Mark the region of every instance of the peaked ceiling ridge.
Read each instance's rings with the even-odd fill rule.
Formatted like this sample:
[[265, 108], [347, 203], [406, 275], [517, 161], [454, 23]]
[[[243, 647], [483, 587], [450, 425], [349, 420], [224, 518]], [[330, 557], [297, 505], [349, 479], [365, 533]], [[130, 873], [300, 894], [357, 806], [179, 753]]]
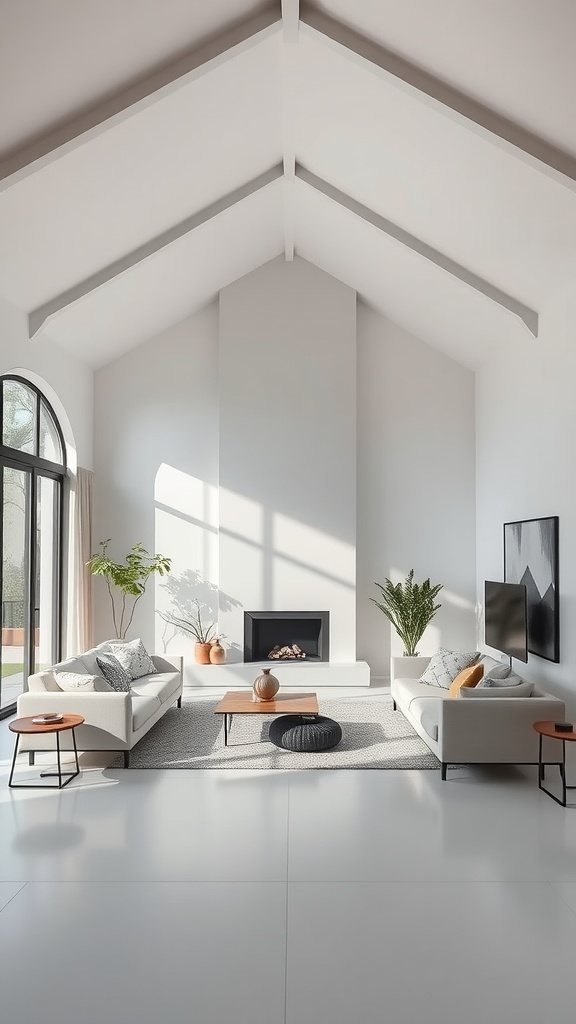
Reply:
[[[294, 177], [286, 178], [283, 162], [279, 162], [248, 182], [203, 208], [144, 244], [34, 309], [28, 315], [28, 330], [30, 339], [34, 338], [53, 317], [173, 243], [275, 181], [282, 179], [286, 187], [292, 191], [294, 180], [299, 180], [420, 256], [520, 319], [534, 337], [538, 336], [539, 317], [537, 312], [482, 277], [389, 220], [307, 169], [301, 163], [296, 163]], [[292, 250], [287, 259], [292, 259], [294, 254], [294, 242], [292, 238]]]
[[8, 188], [211, 70], [256, 46], [265, 39], [282, 31], [283, 44], [296, 43], [299, 30], [348, 59], [358, 62], [405, 89], [412, 95], [508, 151], [571, 190], [576, 191], [576, 158], [440, 79], [320, 10], [311, 4], [299, 5], [298, 0], [281, 0], [281, 9], [275, 4], [226, 29], [206, 43], [93, 108], [68, 122], [0, 162], [0, 192]]

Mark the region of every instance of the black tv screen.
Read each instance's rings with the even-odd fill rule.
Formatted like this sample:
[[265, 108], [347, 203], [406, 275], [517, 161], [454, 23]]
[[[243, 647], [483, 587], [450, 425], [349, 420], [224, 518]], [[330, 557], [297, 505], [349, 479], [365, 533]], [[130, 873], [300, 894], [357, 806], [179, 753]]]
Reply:
[[485, 644], [511, 657], [524, 662], [528, 662], [527, 635], [527, 598], [525, 585], [490, 581], [485, 581]]

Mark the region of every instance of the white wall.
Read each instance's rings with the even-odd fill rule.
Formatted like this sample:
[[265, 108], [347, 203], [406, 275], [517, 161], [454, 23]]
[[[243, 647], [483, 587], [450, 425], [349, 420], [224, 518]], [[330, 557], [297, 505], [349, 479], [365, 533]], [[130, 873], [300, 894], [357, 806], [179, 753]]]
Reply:
[[93, 463], [93, 371], [81, 361], [77, 360], [46, 336], [30, 342], [27, 331], [27, 315], [0, 297], [0, 373], [17, 372], [30, 379], [44, 392], [51, 403], [64, 431], [69, 454], [69, 463], [74, 469], [77, 464], [91, 470]]
[[356, 292], [301, 259], [287, 262], [281, 256], [223, 290], [220, 297], [220, 586], [232, 599], [229, 610], [222, 616], [221, 625], [241, 661], [244, 610], [328, 610], [330, 614], [330, 661], [353, 663], [356, 659], [355, 592], [356, 504]]
[[574, 345], [574, 326], [576, 322], [576, 301], [573, 285], [559, 294], [540, 313], [540, 330], [538, 340], [527, 335], [522, 343], [506, 340], [495, 357], [477, 373], [477, 572], [479, 605], [483, 599], [484, 579], [503, 579], [503, 547], [502, 532], [503, 522], [559, 515], [560, 559], [559, 585], [560, 599], [560, 662], [556, 665], [530, 654], [528, 665], [517, 666], [522, 675], [544, 685], [567, 700], [573, 714], [576, 709], [576, 634], [572, 625], [576, 619], [576, 475], [574, 469], [574, 440], [576, 436], [576, 407], [574, 385], [576, 378], [576, 349]]
[[[167, 628], [157, 611], [171, 612], [185, 617], [192, 609], [192, 600], [198, 594], [218, 610], [217, 524], [218, 442], [217, 349], [218, 311], [215, 303], [100, 370], [95, 374], [95, 409], [96, 431], [95, 454], [95, 541], [111, 537], [110, 554], [120, 560], [137, 540], [151, 552], [159, 552], [173, 559], [171, 578], [155, 580], [139, 603], [130, 636], [141, 636], [151, 649], [162, 650], [163, 646], [192, 658], [191, 643]], [[105, 582], [96, 580], [96, 638], [101, 640], [113, 635]]]
[[398, 583], [413, 567], [417, 581], [430, 576], [431, 582], [445, 585], [438, 598], [442, 606], [418, 646], [422, 654], [432, 653], [440, 645], [455, 649], [475, 649], [475, 427], [474, 374], [360, 303], [358, 307], [358, 545], [357, 553], [358, 657], [369, 662], [374, 677], [389, 677], [389, 653], [401, 654], [402, 644], [384, 616], [368, 599], [379, 595], [373, 581], [383, 582], [388, 576]]

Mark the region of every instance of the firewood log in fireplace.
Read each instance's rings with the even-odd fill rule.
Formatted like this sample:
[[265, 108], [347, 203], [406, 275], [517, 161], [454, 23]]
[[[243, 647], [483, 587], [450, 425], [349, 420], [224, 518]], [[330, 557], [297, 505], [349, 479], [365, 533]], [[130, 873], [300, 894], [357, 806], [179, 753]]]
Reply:
[[296, 644], [281, 646], [277, 645], [268, 653], [268, 658], [272, 660], [305, 659], [307, 656], [305, 652]]

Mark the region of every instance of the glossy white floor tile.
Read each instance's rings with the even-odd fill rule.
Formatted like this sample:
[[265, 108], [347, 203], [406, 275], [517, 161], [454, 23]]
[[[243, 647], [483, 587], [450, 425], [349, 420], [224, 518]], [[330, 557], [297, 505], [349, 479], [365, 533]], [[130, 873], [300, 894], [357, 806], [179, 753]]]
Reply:
[[289, 886], [288, 909], [287, 1024], [315, 1024], [319, 1021], [342, 1024], [360, 1020], [364, 1024], [414, 1024], [419, 1021], [429, 1024], [487, 1024], [543, 1024], [574, 1024], [573, 968], [576, 943], [576, 917], [547, 883], [388, 883], [294, 883]]
[[285, 973], [285, 885], [270, 883], [96, 883], [29, 883], [0, 914], [0, 1000], [2, 1019], [8, 1024], [97, 1024], [110, 1021], [125, 1024], [212, 1024], [231, 1020], [243, 1024], [284, 1024]]
[[0, 882], [0, 911], [13, 899], [20, 890], [24, 883]]
[[290, 811], [289, 879], [295, 881], [345, 881], [388, 880], [409, 881], [576, 880], [576, 810], [563, 810], [537, 788], [536, 769], [508, 769], [454, 771], [447, 782], [442, 782], [439, 772], [315, 772], [312, 779], [295, 780], [291, 788]]
[[119, 880], [230, 881], [285, 881], [287, 871], [287, 819], [289, 779], [282, 773], [246, 778], [239, 772], [188, 772], [185, 778], [172, 772], [106, 770], [102, 772], [86, 772], [63, 791], [23, 790], [0, 790], [0, 879], [14, 881]]
[[[562, 809], [537, 788], [534, 768], [451, 771], [447, 783], [434, 771], [123, 771], [94, 766], [62, 792], [6, 788], [13, 737], [0, 721], [0, 1020], [9, 1024], [150, 1024], [319, 1024], [408, 1024], [563, 1024], [574, 1019], [571, 983], [576, 942], [576, 808]], [[35, 777], [24, 761], [18, 777]]]

